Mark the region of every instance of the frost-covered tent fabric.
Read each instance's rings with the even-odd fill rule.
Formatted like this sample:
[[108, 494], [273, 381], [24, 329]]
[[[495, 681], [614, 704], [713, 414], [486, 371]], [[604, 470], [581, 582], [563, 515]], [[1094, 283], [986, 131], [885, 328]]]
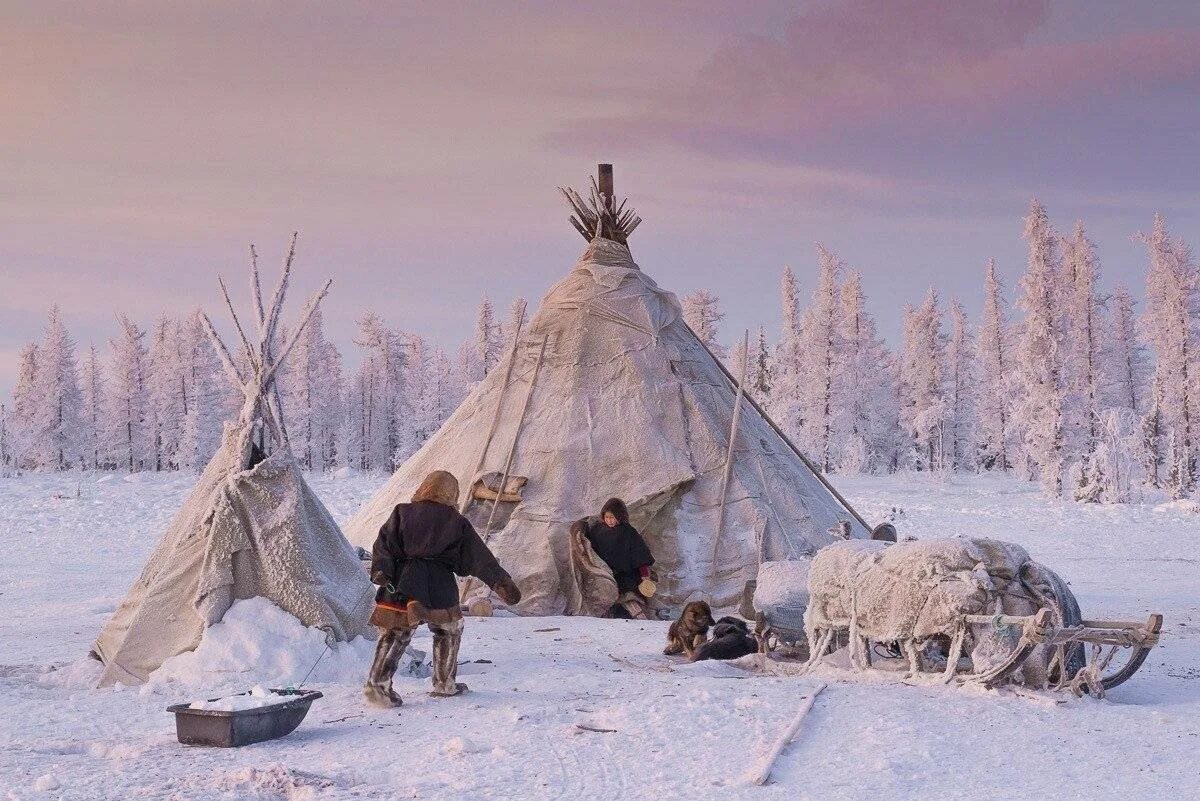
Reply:
[[[331, 641], [346, 641], [371, 631], [368, 621], [372, 588], [355, 553], [331, 515], [304, 480], [276, 420], [277, 401], [272, 392], [274, 367], [286, 354], [286, 347], [273, 362], [265, 345], [250, 367], [237, 368], [205, 318], [231, 377], [240, 382], [247, 399], [239, 419], [226, 425], [220, 447], [201, 475], [197, 485], [168, 528], [142, 572], [96, 640], [92, 652], [105, 664], [101, 685], [141, 683], [168, 658], [196, 648], [206, 627], [218, 623], [235, 600], [263, 596], [307, 625], [324, 630]], [[270, 319], [259, 318], [264, 331], [272, 332], [283, 297], [278, 291]], [[269, 434], [276, 438], [273, 452], [265, 456]], [[258, 301], [256, 272], [252, 284]], [[320, 294], [308, 306], [314, 310]]]
[[[569, 527], [576, 519], [596, 513], [607, 497], [622, 496], [655, 557], [660, 601], [670, 605], [701, 597], [720, 607], [733, 606], [762, 561], [807, 556], [834, 539], [829, 530], [845, 520], [856, 538], [870, 534], [755, 408], [742, 408], [724, 505], [721, 498], [736, 386], [684, 321], [679, 302], [636, 264], [626, 243], [595, 235], [566, 277], [550, 289], [511, 353], [511, 378], [505, 362], [496, 366], [427, 443], [398, 469], [386, 485], [345, 526], [351, 542], [368, 549], [395, 504], [407, 500], [427, 472], [448, 469], [469, 489], [482, 472], [502, 470], [512, 446], [511, 474], [527, 478], [520, 500], [491, 535], [489, 545], [520, 586], [524, 597], [518, 611], [528, 614], [578, 613], [582, 604], [571, 578]], [[593, 217], [577, 229], [600, 230]], [[716, 539], [723, 506], [724, 530]], [[611, 192], [600, 201], [611, 208]]]

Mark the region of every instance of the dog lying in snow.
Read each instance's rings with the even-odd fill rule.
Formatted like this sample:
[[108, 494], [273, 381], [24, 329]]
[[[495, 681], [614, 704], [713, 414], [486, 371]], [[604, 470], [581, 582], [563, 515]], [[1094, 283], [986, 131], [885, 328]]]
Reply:
[[708, 630], [714, 623], [710, 607], [705, 601], [694, 601], [685, 605], [678, 620], [672, 622], [668, 630], [667, 645], [663, 652], [666, 655], [686, 654], [691, 659], [696, 649], [706, 642]]
[[739, 618], [727, 616], [717, 621], [712, 630], [711, 638], [697, 648], [690, 658], [693, 662], [711, 659], [720, 660], [734, 659], [757, 652], [757, 641], [750, 635], [747, 623]]

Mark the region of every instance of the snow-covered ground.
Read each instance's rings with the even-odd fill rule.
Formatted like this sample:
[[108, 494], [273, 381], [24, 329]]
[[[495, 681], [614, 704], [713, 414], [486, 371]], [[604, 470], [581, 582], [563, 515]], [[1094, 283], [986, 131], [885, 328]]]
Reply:
[[[1014, 540], [1069, 578], [1089, 617], [1143, 618], [1149, 610], [1166, 613], [1165, 636], [1140, 673], [1103, 701], [1073, 700], [1061, 705], [999, 693], [856, 680], [831, 683], [814, 708], [798, 741], [782, 755], [768, 787], [745, 787], [744, 772], [794, 715], [797, 696], [815, 680], [753, 676], [713, 663], [657, 671], [666, 624], [567, 618], [469, 619], [460, 658], [471, 693], [451, 700], [427, 697], [427, 680], [397, 679], [406, 706], [393, 712], [368, 709], [358, 694], [372, 645], [361, 641], [324, 658], [309, 683], [325, 693], [295, 734], [233, 751], [179, 746], [168, 704], [297, 681], [322, 649], [321, 638], [267, 604], [243, 602], [208, 636], [199, 653], [174, 659], [142, 689], [87, 690], [88, 663], [80, 660], [194, 480], [192, 476], [28, 476], [0, 482], [0, 798], [126, 799], [542, 798], [985, 799], [1200, 799], [1200, 578], [1200, 514], [1187, 504], [1098, 507], [1047, 502], [1031, 486], [992, 478], [850, 477], [837, 482], [870, 520], [902, 507], [900, 532], [923, 536], [969, 533]], [[383, 482], [382, 476], [312, 477], [314, 488], [342, 521]], [[429, 651], [427, 633], [413, 645]]]

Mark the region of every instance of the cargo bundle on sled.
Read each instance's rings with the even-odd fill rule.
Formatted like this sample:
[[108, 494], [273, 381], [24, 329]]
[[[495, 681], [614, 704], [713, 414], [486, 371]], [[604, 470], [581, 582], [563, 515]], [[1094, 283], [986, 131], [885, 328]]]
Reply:
[[845, 646], [851, 668], [862, 670], [901, 660], [910, 678], [936, 669], [944, 682], [976, 683], [992, 688], [1011, 683], [1039, 689], [1065, 690], [1100, 697], [1135, 674], [1159, 639], [1163, 616], [1152, 613], [1144, 623], [1084, 619], [1073, 593], [1055, 572], [1031, 559], [1019, 545], [981, 538], [948, 538], [896, 544], [859, 540], [836, 543], [820, 550], [812, 560], [764, 566], [748, 600], [756, 620], [761, 652], [791, 647], [806, 655], [809, 669], [838, 646]]

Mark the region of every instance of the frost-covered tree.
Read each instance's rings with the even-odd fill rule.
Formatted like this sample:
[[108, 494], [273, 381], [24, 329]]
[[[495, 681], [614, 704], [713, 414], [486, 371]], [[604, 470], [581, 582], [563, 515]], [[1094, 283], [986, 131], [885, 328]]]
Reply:
[[475, 334], [475, 344], [478, 361], [479, 374], [474, 380], [481, 380], [499, 361], [502, 349], [500, 328], [495, 320], [495, 316], [490, 299], [484, 296], [478, 309]]
[[1197, 382], [1197, 349], [1200, 338], [1200, 277], [1188, 245], [1180, 239], [1172, 239], [1167, 231], [1164, 218], [1158, 214], [1149, 233], [1138, 235], [1148, 249], [1149, 261], [1146, 289], [1146, 307], [1142, 321], [1147, 341], [1156, 351], [1154, 379], [1160, 396], [1159, 410], [1164, 428], [1171, 434], [1173, 445], [1169, 453], [1172, 488], [1179, 494], [1189, 494], [1194, 485], [1196, 470], [1196, 437], [1193, 420], [1200, 408], [1200, 387]]
[[9, 476], [13, 468], [13, 459], [10, 445], [9, 424], [9, 414], [7, 404], [0, 403], [0, 477], [4, 477]]
[[437, 348], [427, 361], [425, 366], [424, 389], [419, 405], [415, 411], [416, 418], [421, 422], [421, 430], [425, 440], [433, 436], [457, 406], [455, 399], [454, 382], [451, 362], [444, 350]]
[[976, 342], [978, 374], [977, 401], [975, 407], [976, 462], [981, 468], [1005, 471], [1011, 467], [1010, 422], [1012, 356], [1009, 346], [1009, 333], [1002, 295], [1003, 288], [996, 275], [994, 259], [988, 259], [984, 284], [985, 291], [983, 319]]
[[107, 444], [106, 450], [117, 465], [132, 472], [144, 469], [151, 454], [148, 397], [146, 382], [147, 351], [144, 343], [145, 333], [125, 315], [119, 315], [118, 320], [119, 330], [117, 336], [109, 340], [111, 351], [110, 367], [111, 373], [108, 397], [109, 406]]
[[452, 367], [451, 382], [451, 390], [456, 408], [479, 383], [475, 377], [478, 373], [478, 359], [475, 348], [472, 343], [464, 342], [459, 347]]
[[39, 403], [35, 387], [35, 377], [37, 373], [38, 349], [36, 343], [26, 343], [18, 352], [17, 382], [14, 389], [9, 421], [10, 453], [14, 466], [18, 468], [28, 467], [27, 453], [34, 438], [35, 418]]
[[974, 468], [973, 435], [974, 408], [976, 404], [976, 385], [974, 352], [965, 311], [959, 301], [954, 301], [951, 308], [950, 333], [946, 347], [945, 380], [945, 417], [943, 447], [948, 466], [953, 471], [969, 470]]
[[1156, 488], [1162, 486], [1162, 469], [1164, 461], [1165, 432], [1163, 424], [1162, 405], [1163, 396], [1162, 383], [1159, 377], [1155, 376], [1152, 383], [1147, 410], [1141, 421], [1140, 430], [1140, 450], [1143, 462], [1143, 473], [1148, 485]]
[[805, 312], [801, 345], [801, 361], [800, 402], [803, 420], [800, 433], [800, 445], [823, 471], [832, 471], [837, 462], [834, 428], [842, 368], [842, 341], [838, 317], [839, 279], [844, 266], [839, 259], [818, 242], [818, 277], [810, 305]]
[[1133, 299], [1124, 285], [1119, 285], [1115, 291], [1112, 301], [1111, 339], [1106, 354], [1108, 365], [1104, 373], [1110, 380], [1107, 395], [1112, 406], [1140, 413], [1143, 405], [1141, 399], [1150, 369], [1150, 361], [1137, 335], [1137, 322]]
[[103, 445], [106, 408], [105, 385], [103, 370], [96, 348], [93, 344], [85, 357], [81, 371], [81, 429], [79, 439], [82, 463], [86, 469], [98, 470], [106, 466], [107, 460]]
[[682, 305], [684, 320], [704, 345], [718, 358], [723, 358], [726, 354], [726, 350], [718, 341], [720, 323], [724, 317], [719, 298], [707, 289], [700, 289], [685, 296], [682, 300]]
[[423, 337], [413, 334], [406, 336], [405, 393], [405, 406], [409, 411], [401, 426], [402, 444], [396, 455], [395, 463], [400, 464], [419, 449], [436, 429], [440, 422], [429, 419], [425, 407], [428, 400], [428, 379], [429, 357], [427, 344]]
[[1101, 415], [1100, 434], [1092, 458], [1085, 464], [1080, 462], [1073, 466], [1073, 482], [1076, 486], [1075, 496], [1078, 500], [1111, 504], [1128, 502], [1134, 499], [1142, 464], [1139, 458], [1140, 421], [1131, 410], [1123, 408], [1108, 409]]
[[802, 352], [803, 326], [796, 280], [790, 267], [785, 267], [781, 279], [780, 292], [782, 323], [780, 338], [775, 350], [773, 382], [769, 412], [792, 440], [799, 440], [803, 417], [801, 406]]
[[181, 370], [186, 391], [184, 397], [183, 425], [177, 460], [181, 468], [199, 471], [205, 467], [219, 448], [223, 422], [227, 416], [228, 381], [215, 352], [197, 310], [180, 323], [180, 342], [182, 351]]
[[1026, 273], [1021, 282], [1018, 306], [1025, 315], [1014, 361], [1014, 372], [1018, 392], [1013, 424], [1023, 435], [1025, 451], [1033, 472], [1040, 480], [1045, 491], [1055, 497], [1061, 496], [1064, 453], [1063, 410], [1064, 390], [1055, 303], [1057, 263], [1056, 239], [1043, 206], [1035, 199], [1025, 220], [1024, 237], [1029, 245], [1029, 259]]
[[940, 470], [944, 467], [943, 446], [944, 423], [947, 412], [943, 386], [944, 346], [942, 331], [942, 316], [936, 291], [930, 287], [921, 306], [915, 309], [908, 307], [905, 312], [903, 344], [900, 367], [900, 420], [912, 444], [914, 467], [923, 470]]
[[281, 384], [282, 405], [287, 424], [289, 442], [298, 462], [308, 470], [327, 470], [334, 466], [338, 450], [338, 437], [343, 425], [343, 372], [340, 351], [327, 339], [322, 314], [319, 308], [311, 317], [288, 356]]
[[37, 349], [37, 360], [33, 380], [33, 393], [37, 400], [31, 416], [32, 428], [26, 458], [38, 469], [61, 470], [80, 465], [82, 459], [80, 446], [82, 402], [75, 350], [76, 343], [63, 324], [58, 306], [51, 309], [43, 337]]
[[838, 315], [840, 352], [834, 428], [839, 447], [837, 469], [847, 472], [888, 469], [894, 447], [895, 433], [892, 429], [896, 424], [891, 415], [894, 409], [893, 386], [886, 380], [888, 355], [877, 334], [875, 322], [866, 310], [866, 302], [860, 274], [851, 270], [840, 290]]
[[748, 343], [748, 338], [739, 338], [726, 359], [727, 366], [731, 374], [740, 380], [744, 372], [746, 376], [745, 391], [750, 392], [750, 381], [752, 352]]
[[362, 360], [358, 373], [352, 382], [348, 399], [348, 431], [354, 464], [361, 469], [382, 469], [393, 472], [397, 465], [397, 455], [402, 453], [406, 443], [402, 426], [409, 413], [405, 395], [405, 373], [407, 369], [407, 357], [402, 336], [386, 328], [381, 319], [372, 312], [366, 312], [358, 320], [359, 334], [355, 341], [362, 349]]
[[1093, 245], [1086, 235], [1083, 223], [1078, 221], [1071, 237], [1063, 241], [1064, 272], [1067, 280], [1060, 294], [1065, 305], [1061, 316], [1065, 319], [1064, 374], [1064, 440], [1070, 450], [1081, 462], [1081, 471], [1086, 474], [1088, 464], [1099, 444], [1102, 433], [1102, 411], [1107, 405], [1103, 392], [1108, 382], [1104, 374], [1104, 357], [1105, 319], [1097, 291], [1099, 269]]
[[179, 449], [185, 423], [187, 400], [187, 388], [184, 374], [182, 346], [178, 323], [162, 315], [156, 322], [152, 332], [148, 358], [147, 385], [151, 447], [150, 467], [158, 471], [177, 468]]
[[754, 347], [750, 367], [748, 383], [750, 393], [761, 406], [770, 406], [773, 381], [773, 374], [772, 359], [764, 328], [760, 326]]

